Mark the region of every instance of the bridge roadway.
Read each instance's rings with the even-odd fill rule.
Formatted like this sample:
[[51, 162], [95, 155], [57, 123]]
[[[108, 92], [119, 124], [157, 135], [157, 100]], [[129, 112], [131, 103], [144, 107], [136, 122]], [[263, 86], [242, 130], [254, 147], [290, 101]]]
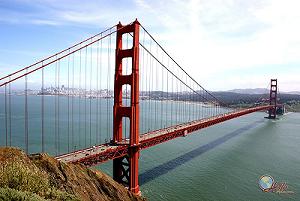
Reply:
[[[140, 136], [140, 142], [137, 146], [141, 149], [145, 149], [156, 145], [173, 139], [179, 137], [183, 137], [193, 132], [225, 121], [258, 111], [268, 110], [274, 107], [273, 105], [269, 105], [265, 106], [259, 106], [247, 109], [244, 109], [214, 116], [209, 118], [205, 118], [200, 120], [193, 121], [157, 130], [146, 133]], [[125, 139], [125, 140], [118, 144], [114, 143], [107, 143], [103, 144], [80, 150], [66, 154], [55, 157], [57, 159], [64, 162], [76, 163], [80, 163], [86, 166], [93, 166], [107, 161], [127, 155], [129, 146], [129, 139]]]

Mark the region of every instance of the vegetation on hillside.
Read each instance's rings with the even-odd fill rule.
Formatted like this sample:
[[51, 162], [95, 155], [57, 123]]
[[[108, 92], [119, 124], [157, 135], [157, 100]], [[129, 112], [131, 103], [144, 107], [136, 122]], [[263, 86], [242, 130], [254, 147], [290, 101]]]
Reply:
[[99, 171], [88, 169], [81, 165], [67, 164], [56, 160], [50, 157], [46, 154], [39, 154], [28, 157], [24, 152], [16, 148], [0, 148], [0, 200], [25, 200], [58, 200], [71, 201], [84, 200], [88, 201], [93, 200], [121, 200], [126, 201], [137, 200], [144, 200], [140, 197], [136, 197], [121, 185], [115, 182], [108, 176]]
[[9, 188], [5, 187], [7, 188], [0, 188], [0, 200], [3, 201], [19, 200], [22, 201], [44, 201], [46, 200], [39, 196], [34, 193], [28, 192], [24, 192]]
[[293, 101], [289, 101], [285, 103], [285, 107], [287, 111], [292, 112], [300, 112], [300, 100], [296, 101], [297, 100], [291, 100]]
[[[222, 106], [236, 108], [245, 108], [253, 106], [258, 102], [258, 100], [262, 101], [263, 98], [265, 102], [268, 100], [269, 94], [245, 94], [226, 91], [214, 92], [209, 92], [212, 96], [205, 94], [204, 96], [202, 91], [198, 91], [197, 93], [180, 92], [180, 93], [156, 91], [151, 92], [142, 92], [140, 95], [142, 99], [165, 100], [186, 101], [199, 102], [211, 102], [216, 101], [215, 97], [216, 98], [221, 101]], [[282, 94], [278, 95], [279, 99], [279, 103], [288, 104], [287, 111], [300, 112], [300, 94]]]
[[6, 187], [4, 188], [0, 188], [0, 200], [7, 201], [15, 200], [16, 201], [38, 201], [55, 200], [74, 201], [81, 200], [74, 196], [64, 192], [55, 190], [53, 191], [49, 190], [51, 191], [45, 196], [40, 196], [37, 194], [29, 191], [25, 191], [17, 190], [10, 188]]

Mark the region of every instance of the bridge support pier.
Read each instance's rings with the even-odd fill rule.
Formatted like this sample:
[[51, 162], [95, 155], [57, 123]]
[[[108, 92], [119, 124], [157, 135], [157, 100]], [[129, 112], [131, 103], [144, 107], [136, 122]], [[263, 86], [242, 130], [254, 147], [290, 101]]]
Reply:
[[270, 109], [269, 110], [269, 114], [268, 118], [270, 119], [274, 119], [276, 118], [277, 106], [277, 79], [271, 79], [270, 93], [269, 102], [270, 105], [272, 105], [276, 106]]
[[[124, 26], [120, 23], [117, 26], [116, 53], [116, 65], [115, 69], [114, 92], [113, 124], [113, 141], [117, 144], [123, 142], [122, 125], [122, 121], [126, 116], [130, 121], [130, 138], [128, 143], [129, 147], [127, 156], [113, 160], [113, 177], [115, 180], [128, 186], [129, 190], [135, 194], [140, 194], [138, 179], [138, 170], [139, 148], [139, 31], [140, 25], [137, 20], [131, 24]], [[122, 86], [127, 84], [131, 86], [130, 106], [123, 106], [122, 101]], [[132, 73], [129, 75], [123, 75], [122, 70], [122, 58], [132, 58]], [[133, 45], [131, 49], [122, 49], [122, 38], [123, 34], [127, 34], [131, 33], [133, 37]]]

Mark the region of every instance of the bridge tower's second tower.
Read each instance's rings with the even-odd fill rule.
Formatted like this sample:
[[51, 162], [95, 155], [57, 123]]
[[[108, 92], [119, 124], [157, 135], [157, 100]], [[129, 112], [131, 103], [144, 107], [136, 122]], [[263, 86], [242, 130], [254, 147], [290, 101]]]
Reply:
[[[113, 140], [116, 144], [124, 142], [123, 136], [122, 131], [122, 122], [124, 118], [129, 118], [130, 122], [130, 138], [129, 142], [125, 142], [129, 147], [127, 156], [120, 158], [114, 159], [113, 164], [113, 178], [120, 183], [123, 183], [128, 185], [129, 190], [136, 194], [140, 193], [138, 181], [138, 169], [139, 147], [139, 31], [140, 25], [137, 20], [131, 24], [123, 26], [120, 22], [117, 26], [116, 47], [115, 75], [114, 86], [114, 97], [113, 120]], [[123, 94], [122, 89], [122, 85], [131, 85], [130, 100], [130, 106], [124, 106], [122, 103]], [[125, 58], [132, 58], [132, 73], [128, 75], [124, 75], [122, 72], [122, 60]], [[122, 49], [122, 36], [125, 34], [131, 34], [133, 37], [133, 44], [131, 49]]]
[[277, 79], [271, 79], [270, 93], [269, 102], [270, 105], [274, 105], [276, 107], [271, 107], [273, 108], [269, 110], [269, 117], [267, 118], [274, 119], [276, 118], [277, 106], [277, 94], [278, 90], [277, 85]]

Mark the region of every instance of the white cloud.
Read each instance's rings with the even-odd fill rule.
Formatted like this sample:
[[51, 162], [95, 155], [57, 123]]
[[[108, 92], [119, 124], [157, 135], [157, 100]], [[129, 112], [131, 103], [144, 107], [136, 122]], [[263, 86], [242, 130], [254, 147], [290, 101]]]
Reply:
[[[235, 80], [235, 86], [246, 85], [243, 83], [252, 83], [252, 87], [261, 87], [256, 75], [264, 66], [268, 67], [274, 65], [273, 71], [267, 73], [262, 71], [261, 73], [267, 83], [269, 78], [276, 74], [279, 79], [287, 80], [292, 79], [289, 73], [282, 74], [275, 72], [285, 67], [288, 73], [290, 64], [300, 63], [298, 52], [300, 51], [299, 32], [300, 19], [298, 9], [300, 4], [296, 1], [257, 1], [252, 4], [244, 3], [246, 1], [189, 1], [185, 7], [181, 7], [182, 12], [188, 13], [188, 17], [181, 19], [175, 16], [170, 16], [171, 19], [177, 19], [178, 23], [182, 20], [187, 20], [182, 23], [186, 25], [186, 29], [177, 30], [177, 26], [167, 26], [170, 30], [163, 32], [164, 45], [176, 59], [185, 67], [187, 71], [194, 75], [196, 79], [210, 88], [219, 89], [225, 85], [220, 80], [225, 79]], [[243, 74], [241, 68], [246, 70], [253, 69], [254, 76], [249, 76], [249, 74]], [[226, 75], [226, 78], [222, 75], [228, 71], [232, 72], [239, 69], [239, 74]], [[287, 84], [282, 89], [288, 90]], [[242, 79], [236, 79], [237, 76], [244, 78]], [[300, 68], [297, 72], [300, 73]]]
[[[300, 11], [300, 0], [254, 0], [250, 1], [240, 0], [191, 0], [183, 1], [177, 0], [165, 1], [153, 0], [155, 1], [137, 0], [126, 3], [98, 1], [90, 1], [86, 2], [78, 1], [71, 3], [67, 0], [61, 1], [46, 1], [36, 0], [27, 2], [35, 5], [42, 9], [44, 15], [37, 14], [26, 15], [25, 19], [30, 23], [48, 25], [66, 25], [107, 27], [121, 21], [125, 24], [133, 20], [137, 17], [140, 21], [184, 68], [193, 75], [195, 79], [210, 89], [236, 88], [240, 86], [253, 87], [264, 87], [263, 82], [267, 83], [269, 78], [276, 76], [284, 82], [282, 89], [286, 90], [300, 88], [299, 83], [289, 69], [291, 64], [295, 65], [300, 64], [299, 54], [300, 50]], [[7, 18], [5, 19], [14, 23], [22, 23], [22, 13], [17, 18], [14, 12], [15, 19]], [[265, 72], [262, 68], [274, 65], [273, 71]], [[294, 74], [300, 74], [300, 69], [293, 71]], [[224, 79], [232, 81], [224, 84]], [[286, 73], [282, 74], [283, 68], [286, 68]], [[234, 71], [238, 73], [227, 74]], [[248, 75], [251, 70], [253, 75]]]
[[49, 25], [53, 26], [60, 25], [60, 23], [56, 21], [48, 20], [43, 20], [35, 19], [37, 20], [32, 20], [31, 22], [32, 24], [41, 25]]

